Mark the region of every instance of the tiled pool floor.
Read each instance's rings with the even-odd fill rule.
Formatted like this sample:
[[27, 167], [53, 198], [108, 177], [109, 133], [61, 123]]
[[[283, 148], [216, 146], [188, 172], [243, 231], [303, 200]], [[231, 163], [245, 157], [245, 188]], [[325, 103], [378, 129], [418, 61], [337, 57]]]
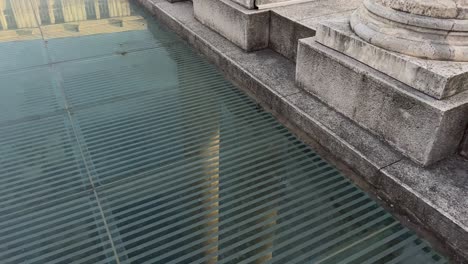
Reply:
[[137, 8], [123, 0], [66, 0], [60, 1], [6, 0], [2, 6], [5, 15], [0, 16], [0, 168], [0, 263], [263, 263], [446, 263], [426, 243], [402, 225], [272, 117], [234, 87], [211, 65], [197, 55], [174, 35], [161, 27]]

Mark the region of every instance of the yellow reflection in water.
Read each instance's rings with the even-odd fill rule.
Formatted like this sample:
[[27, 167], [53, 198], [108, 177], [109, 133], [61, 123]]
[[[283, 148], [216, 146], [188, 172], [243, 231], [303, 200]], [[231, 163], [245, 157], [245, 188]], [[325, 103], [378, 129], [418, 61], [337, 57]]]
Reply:
[[64, 20], [65, 22], [69, 22], [86, 20], [87, 18], [86, 9], [84, 0], [61, 0], [61, 3]]
[[[204, 263], [216, 264], [219, 259], [220, 248], [218, 246], [219, 239], [220, 213], [219, 209], [220, 191], [220, 132], [218, 128], [214, 134], [207, 141], [208, 143], [206, 148], [202, 150], [202, 156], [207, 158], [204, 163], [204, 173], [208, 176], [206, 181], [210, 183], [205, 186], [203, 191], [204, 197], [210, 197], [203, 200], [203, 205], [205, 210], [211, 212], [204, 215], [205, 219], [211, 219], [204, 225], [208, 228], [204, 233], [207, 239], [203, 242], [208, 249], [204, 250], [204, 254], [208, 257]], [[255, 215], [265, 213], [263, 216], [257, 219], [256, 223], [263, 224], [261, 229], [268, 232], [254, 240], [257, 243], [261, 243], [264, 245], [255, 250], [260, 256], [251, 263], [266, 263], [272, 260], [273, 256], [274, 238], [274, 231], [277, 223], [274, 219], [278, 217], [278, 210], [265, 208], [251, 214], [253, 218]], [[248, 239], [252, 234], [247, 234], [247, 237], [239, 237], [239, 239]]]
[[[209, 198], [204, 201], [206, 211], [212, 211], [204, 216], [208, 219], [213, 219], [205, 224], [211, 228], [205, 233], [208, 238], [205, 242], [205, 245], [218, 245], [219, 219], [219, 163], [220, 159], [219, 154], [220, 135], [218, 129], [215, 134], [210, 138], [209, 143], [210, 147], [206, 149], [202, 155], [210, 158], [205, 161], [204, 172], [210, 176], [207, 181], [211, 183], [206, 186], [206, 194]], [[207, 260], [207, 263], [216, 263], [218, 259], [216, 254], [218, 250], [218, 246], [213, 246], [205, 251], [206, 256], [214, 254], [211, 258]]]
[[45, 38], [43, 39], [65, 37], [82, 36], [96, 34], [111, 33], [135, 30], [145, 30], [147, 27], [143, 18], [132, 14], [132, 10], [128, 0], [0, 0], [0, 42], [27, 40]]
[[[9, 1], [11, 6], [11, 9], [13, 13], [17, 29], [18, 28], [30, 28], [35, 27], [37, 26], [36, 17], [35, 11], [38, 10], [36, 2], [32, 2], [29, 0], [11, 0], [13, 1]], [[37, 8], [33, 8], [33, 4], [31, 3], [34, 3], [36, 7]]]

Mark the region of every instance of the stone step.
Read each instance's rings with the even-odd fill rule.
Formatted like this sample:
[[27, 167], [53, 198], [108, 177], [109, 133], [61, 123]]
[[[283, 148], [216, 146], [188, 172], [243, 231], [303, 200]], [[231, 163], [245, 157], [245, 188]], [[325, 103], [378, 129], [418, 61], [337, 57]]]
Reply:
[[239, 5], [248, 9], [264, 9], [282, 6], [285, 6], [295, 4], [309, 2], [314, 1], [316, 0], [230, 0]]
[[347, 17], [359, 6], [362, 0], [317, 0], [312, 2], [271, 9], [269, 47], [294, 62], [296, 61], [297, 48], [299, 39], [315, 36], [317, 27], [320, 22], [326, 20]]
[[324, 19], [347, 17], [354, 10], [358, 7], [362, 0], [304, 0], [307, 2], [293, 0], [285, 1], [280, 1], [281, 7], [274, 7], [276, 5], [267, 5], [274, 0], [265, 1], [260, 3], [268, 3], [263, 7], [272, 7], [259, 10], [252, 7], [255, 3], [253, 0], [204, 0], [202, 1], [194, 1], [194, 12], [196, 19], [206, 26], [223, 36], [241, 48], [246, 51], [251, 51], [260, 50], [269, 47], [279, 53], [291, 60], [295, 62], [296, 56], [297, 44], [299, 39], [314, 36], [318, 23]]

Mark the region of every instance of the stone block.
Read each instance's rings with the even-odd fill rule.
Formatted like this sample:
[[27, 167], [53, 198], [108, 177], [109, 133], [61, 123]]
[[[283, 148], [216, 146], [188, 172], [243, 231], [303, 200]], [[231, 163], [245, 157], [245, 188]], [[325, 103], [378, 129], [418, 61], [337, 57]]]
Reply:
[[275, 12], [271, 12], [270, 27], [270, 32], [269, 47], [291, 60], [295, 62], [296, 58], [298, 40], [304, 38], [313, 37], [315, 34], [315, 30], [305, 26], [300, 23], [280, 15]]
[[443, 99], [464, 91], [468, 90], [468, 62], [461, 62], [428, 60], [414, 57], [389, 51], [378, 47], [363, 40], [353, 33], [349, 25], [349, 20], [344, 20], [340, 21], [328, 21], [318, 25], [316, 38], [319, 43], [345, 54], [357, 60], [402, 82], [419, 91], [437, 99]]
[[250, 10], [245, 8], [228, 0], [193, 0], [194, 12], [196, 19], [206, 26], [215, 31], [246, 51], [251, 51], [263, 49], [268, 47], [269, 37], [269, 27], [270, 11]]
[[374, 69], [343, 54], [317, 43], [313, 38], [300, 40], [297, 59], [296, 84], [331, 107], [373, 133], [411, 159], [422, 165], [429, 165], [456, 153], [468, 121], [468, 91], [440, 101], [421, 93], [406, 85]]

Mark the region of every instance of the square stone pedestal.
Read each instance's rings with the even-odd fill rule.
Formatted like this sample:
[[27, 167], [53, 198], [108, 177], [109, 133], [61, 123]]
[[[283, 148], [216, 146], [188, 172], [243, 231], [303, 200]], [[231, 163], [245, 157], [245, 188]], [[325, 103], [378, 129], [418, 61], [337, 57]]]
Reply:
[[[461, 92], [442, 100], [437, 99], [426, 94], [441, 91], [439, 84], [447, 84], [442, 87], [456, 87], [455, 82], [442, 73], [442, 66], [436, 72], [430, 66], [430, 61], [423, 65], [410, 59], [392, 55], [375, 47], [370, 47], [351, 33], [347, 20], [328, 24], [320, 27], [317, 33], [320, 37], [300, 40], [297, 58], [296, 83], [305, 90], [342, 114], [379, 137], [383, 141], [388, 143], [404, 155], [424, 166], [434, 163], [456, 153], [459, 148], [468, 120], [468, 91]], [[447, 72], [463, 72], [459, 69], [449, 68]], [[464, 80], [464, 74], [459, 75], [453, 79]], [[411, 78], [416, 72], [425, 72], [421, 75]], [[330, 44], [331, 48], [321, 44]], [[355, 60], [354, 56], [363, 61]]]
[[468, 89], [468, 62], [460, 62], [429, 60], [413, 57], [389, 51], [378, 47], [363, 40], [353, 33], [347, 20], [333, 21], [324, 22], [318, 25], [316, 37], [316, 41], [324, 45], [347, 55], [410, 86], [419, 91], [437, 99], [443, 99], [464, 91]]

